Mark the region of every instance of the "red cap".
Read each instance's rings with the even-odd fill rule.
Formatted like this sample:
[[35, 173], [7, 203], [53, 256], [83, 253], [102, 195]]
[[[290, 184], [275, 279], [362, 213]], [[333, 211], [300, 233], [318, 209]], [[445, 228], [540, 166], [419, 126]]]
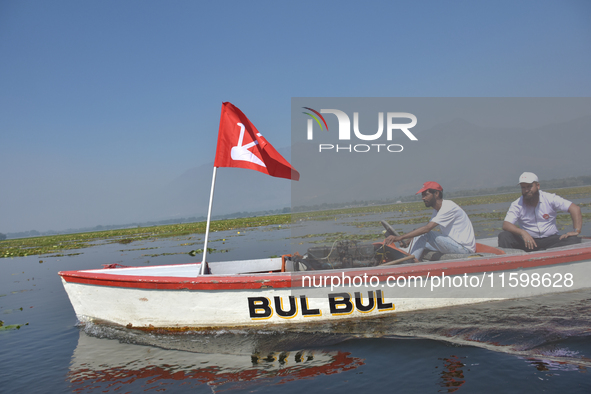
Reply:
[[429, 189], [433, 189], [436, 190], [443, 191], [443, 189], [439, 183], [430, 181], [423, 184], [423, 187], [415, 194], [419, 194]]

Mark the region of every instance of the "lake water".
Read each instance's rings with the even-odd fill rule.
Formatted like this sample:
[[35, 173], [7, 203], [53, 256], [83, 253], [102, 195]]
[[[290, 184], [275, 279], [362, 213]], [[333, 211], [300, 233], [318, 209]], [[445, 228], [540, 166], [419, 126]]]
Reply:
[[[66, 253], [82, 253], [70, 256], [32, 256], [0, 260], [0, 319], [7, 325], [21, 324], [20, 329], [0, 330], [0, 392], [55, 393], [117, 393], [160, 392], [175, 393], [250, 392], [263, 393], [281, 391], [285, 393], [317, 392], [402, 392], [451, 393], [542, 392], [591, 393], [591, 289], [531, 299], [514, 300], [399, 314], [381, 319], [294, 327], [286, 329], [225, 330], [164, 335], [96, 325], [79, 326], [57, 271], [96, 268], [102, 264], [147, 265], [187, 263], [200, 260], [186, 254], [192, 249], [202, 248], [202, 234], [191, 237], [142, 241], [129, 244], [105, 244]], [[292, 248], [302, 253], [320, 237], [290, 239], [294, 225], [213, 233], [211, 247], [223, 252], [211, 253], [209, 261], [259, 258], [291, 252]], [[379, 218], [371, 216], [338, 217], [329, 225], [328, 221], [314, 223], [316, 234], [337, 231], [364, 233], [379, 232], [379, 226], [357, 228], [349, 224], [354, 221], [366, 222]], [[485, 237], [501, 222], [475, 220], [476, 236]], [[507, 209], [508, 203], [491, 206], [471, 206], [465, 209], [470, 213]], [[407, 232], [418, 225], [394, 226]], [[586, 223], [582, 234], [591, 235], [591, 225]], [[589, 204], [590, 197], [574, 200]]]

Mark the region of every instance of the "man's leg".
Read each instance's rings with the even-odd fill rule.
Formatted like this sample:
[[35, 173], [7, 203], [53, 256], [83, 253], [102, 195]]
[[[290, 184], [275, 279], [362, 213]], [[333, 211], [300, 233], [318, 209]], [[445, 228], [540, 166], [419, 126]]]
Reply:
[[437, 232], [430, 231], [430, 232], [414, 238], [413, 244], [409, 253], [414, 255], [416, 259], [420, 261], [423, 254], [426, 249], [440, 252], [441, 253], [446, 253], [467, 254], [471, 252], [469, 250], [452, 239]]
[[438, 233], [432, 232], [428, 232], [429, 236], [427, 238], [427, 248], [443, 253], [463, 254], [467, 254], [471, 253], [471, 251], [451, 238]]
[[552, 236], [544, 238], [538, 239], [534, 239], [538, 247], [536, 250], [540, 250], [565, 246], [570, 245], [577, 244], [581, 242], [581, 238], [577, 237], [570, 237], [560, 240], [560, 236], [561, 235], [557, 234]]
[[517, 249], [526, 250], [525, 243], [522, 237], [514, 234], [508, 231], [503, 231], [498, 234], [498, 247], [505, 248], [510, 248]]
[[551, 248], [565, 246], [577, 244], [579, 244], [582, 242], [582, 238], [577, 236], [571, 236], [573, 237], [568, 237], [562, 240], [551, 246], [549, 247]]
[[409, 253], [413, 255], [419, 261], [421, 261], [421, 257], [426, 247], [427, 242], [426, 237], [427, 233], [413, 238], [412, 244]]
[[502, 231], [498, 236], [498, 246], [502, 248], [509, 248], [520, 249], [529, 252], [570, 245], [580, 243], [582, 238], [576, 237], [569, 237], [560, 241], [560, 235], [558, 234], [549, 237], [541, 238], [533, 238], [537, 246], [533, 249], [526, 248], [522, 237], [506, 231]]

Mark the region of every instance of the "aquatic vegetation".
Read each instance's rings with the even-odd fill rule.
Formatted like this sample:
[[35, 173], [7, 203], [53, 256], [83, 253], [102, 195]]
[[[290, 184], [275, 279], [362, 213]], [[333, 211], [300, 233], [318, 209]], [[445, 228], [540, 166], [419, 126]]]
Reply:
[[[66, 256], [75, 254], [63, 254], [64, 250], [81, 249], [107, 243], [129, 244], [138, 241], [154, 241], [161, 238], [172, 238], [205, 233], [206, 222], [197, 222], [147, 227], [137, 227], [125, 229], [5, 240], [0, 241], [0, 258], [48, 254]], [[280, 229], [285, 229], [286, 225], [306, 221], [336, 221], [352, 217], [352, 221], [339, 224], [361, 228], [379, 228], [379, 221], [373, 220], [364, 221], [354, 219], [368, 215], [381, 215], [394, 226], [411, 225], [425, 223], [429, 221], [431, 209], [425, 207], [421, 201], [413, 202], [345, 208], [330, 210], [222, 220], [212, 221], [210, 227], [210, 232], [259, 228], [270, 231]], [[495, 195], [460, 197], [454, 197], [453, 200], [460, 206], [482, 205], [513, 202], [521, 193], [508, 193]], [[503, 221], [506, 212], [469, 213], [472, 219], [479, 222], [488, 221], [482, 224], [488, 233], [498, 227], [496, 221]], [[558, 194], [566, 198], [587, 198], [591, 196], [591, 186], [551, 189], [545, 191]], [[570, 220], [570, 216], [566, 214], [558, 217], [560, 224], [566, 224]], [[591, 219], [591, 213], [583, 212], [584, 221]], [[591, 203], [584, 203], [579, 205], [586, 210]], [[358, 239], [368, 235], [349, 235]], [[234, 236], [242, 236], [238, 230]], [[190, 243], [185, 243], [180, 246], [190, 245]], [[374, 237], [384, 237], [380, 234]], [[150, 248], [138, 248], [141, 250]]]
[[[556, 218], [557, 222], [557, 223], [564, 224], [568, 224], [572, 223], [571, 215], [567, 214], [558, 214]], [[583, 221], [584, 222], [588, 222], [591, 218], [591, 213], [582, 213]]]
[[[54, 253], [59, 251], [92, 247], [96, 244], [113, 243], [129, 244], [134, 241], [149, 241], [161, 238], [170, 238], [205, 233], [206, 222], [197, 222], [195, 223], [188, 223], [148, 227], [141, 227], [93, 232], [15, 239], [0, 241], [0, 257], [18, 257], [30, 255], [37, 255]], [[220, 220], [211, 222], [210, 227], [211, 232], [275, 225], [290, 224], [291, 216], [287, 214], [270, 216]]]
[[3, 312], [3, 314], [9, 314], [14, 312], [23, 311], [23, 309], [21, 306], [20, 308], [14, 309], [5, 309]]
[[126, 249], [118, 250], [121, 252], [135, 251], [140, 250], [146, 250], [157, 249], [160, 247], [146, 247], [144, 248], [138, 248], [130, 249]]
[[65, 254], [56, 254], [45, 256], [48, 257], [58, 257], [73, 256], [83, 254], [81, 253], [69, 253]]
[[312, 243], [317, 244], [325, 244], [332, 243], [336, 241], [352, 240], [361, 241], [374, 241], [379, 242], [383, 241], [384, 237], [383, 233], [359, 234], [353, 234], [342, 232], [336, 232], [332, 233], [314, 234], [309, 234], [301, 236], [295, 237], [293, 238], [321, 238], [321, 239], [309, 241]]
[[[431, 216], [421, 216], [419, 217], [415, 217], [407, 219], [387, 218], [387, 221], [393, 226], [397, 225], [420, 224], [425, 224], [430, 221]], [[375, 220], [371, 221], [363, 222], [353, 222], [343, 223], [344, 225], [353, 226], [360, 228], [372, 227], [376, 227], [383, 228], [379, 221]]]
[[22, 326], [26, 326], [30, 324], [28, 323], [20, 324], [4, 325], [4, 322], [0, 320], [0, 331], [17, 330], [21, 328]]
[[[228, 249], [223, 249], [219, 250], [214, 248], [207, 248], [207, 253], [211, 254], [212, 253], [226, 253], [230, 250]], [[197, 254], [201, 254], [203, 253], [203, 249], [196, 249], [198, 250], [193, 250], [187, 253], [192, 256], [196, 256]], [[181, 253], [179, 254], [183, 254], [185, 253]]]
[[499, 220], [503, 220], [507, 214], [505, 213], [507, 212], [504, 211], [500, 212], [495, 212], [475, 213], [470, 213], [470, 215], [469, 215], [472, 221], [476, 218], [493, 219]]
[[179, 252], [175, 253], [165, 252], [167, 253], [153, 254], [144, 254], [140, 257], [155, 257], [171, 255], [186, 254], [183, 252]]

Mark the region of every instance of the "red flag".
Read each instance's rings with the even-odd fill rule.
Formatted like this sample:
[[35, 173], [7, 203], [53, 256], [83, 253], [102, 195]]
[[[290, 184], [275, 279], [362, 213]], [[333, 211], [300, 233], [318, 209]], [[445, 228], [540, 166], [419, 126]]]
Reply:
[[266, 140], [244, 114], [239, 109], [229, 102], [223, 102], [214, 167], [235, 167], [255, 170], [272, 176], [290, 179], [299, 180], [299, 174]]

